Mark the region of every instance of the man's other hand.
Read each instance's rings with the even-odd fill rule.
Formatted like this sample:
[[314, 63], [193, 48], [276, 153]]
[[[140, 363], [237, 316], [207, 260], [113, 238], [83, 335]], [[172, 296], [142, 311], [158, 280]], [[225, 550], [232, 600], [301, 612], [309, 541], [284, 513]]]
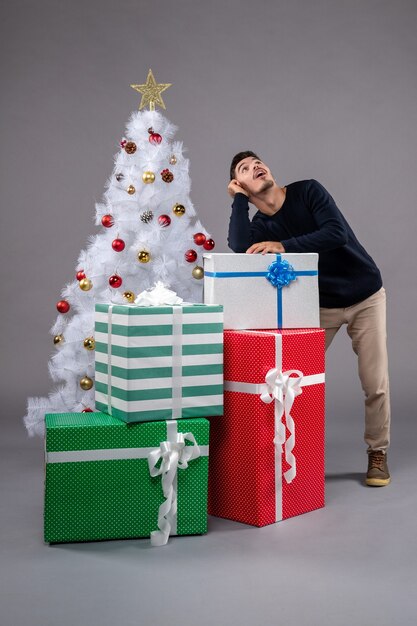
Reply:
[[273, 241], [267, 241], [265, 242], [261, 242], [253, 244], [250, 248], [247, 249], [246, 253], [248, 254], [263, 253], [261, 254], [272, 253], [285, 253], [285, 249], [283, 245], [279, 242]]
[[241, 193], [249, 197], [249, 195], [246, 190], [244, 190], [242, 186], [240, 184], [236, 179], [232, 179], [234, 180], [231, 180], [228, 186], [228, 192], [230, 196], [234, 197], [236, 193]]

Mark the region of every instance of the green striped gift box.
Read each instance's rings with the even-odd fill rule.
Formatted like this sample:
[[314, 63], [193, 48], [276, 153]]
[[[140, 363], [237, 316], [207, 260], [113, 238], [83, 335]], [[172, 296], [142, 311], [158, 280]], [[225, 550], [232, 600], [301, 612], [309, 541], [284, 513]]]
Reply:
[[151, 306], [96, 304], [95, 323], [96, 358], [95, 367], [95, 390], [96, 408], [126, 422], [147, 421], [223, 415], [223, 306], [217, 305]]
[[161, 476], [151, 476], [148, 463], [149, 454], [167, 440], [172, 426], [179, 433], [193, 433], [201, 455], [190, 461], [186, 469], [178, 468], [175, 480], [178, 509], [170, 534], [179, 535], [207, 533], [207, 493], [209, 422], [205, 419], [127, 424], [106, 414], [95, 413], [46, 414], [45, 419], [45, 468], [44, 537], [46, 542], [52, 543], [147, 537], [158, 528], [158, 509], [164, 501]]

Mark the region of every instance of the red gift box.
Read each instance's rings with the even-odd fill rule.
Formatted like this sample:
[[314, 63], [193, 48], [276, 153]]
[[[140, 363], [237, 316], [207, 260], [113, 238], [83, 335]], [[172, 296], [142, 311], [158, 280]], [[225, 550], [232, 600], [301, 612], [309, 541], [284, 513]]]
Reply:
[[227, 330], [224, 334], [224, 374], [225, 380], [224, 417], [211, 420], [208, 510], [209, 514], [257, 526], [268, 525], [324, 506], [324, 489], [325, 331], [321, 329], [288, 329], [288, 330], [242, 331]]

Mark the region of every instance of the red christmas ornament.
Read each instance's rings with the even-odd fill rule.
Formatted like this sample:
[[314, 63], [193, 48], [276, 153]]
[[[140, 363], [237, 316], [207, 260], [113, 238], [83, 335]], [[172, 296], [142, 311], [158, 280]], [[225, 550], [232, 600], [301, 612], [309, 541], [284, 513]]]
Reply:
[[122, 284], [122, 279], [119, 275], [115, 274], [109, 277], [109, 285], [113, 288], [119, 288]]
[[70, 310], [70, 305], [68, 301], [64, 300], [61, 300], [56, 303], [56, 307], [58, 311], [59, 312], [63, 314], [66, 313]]
[[213, 239], [207, 239], [203, 244], [203, 248], [206, 250], [211, 250], [215, 247], [215, 243]]
[[125, 243], [122, 239], [118, 238], [116, 238], [112, 243], [112, 247], [114, 251], [119, 252], [123, 251], [125, 247]]
[[192, 263], [193, 261], [194, 263], [197, 258], [197, 253], [195, 250], [191, 249], [190, 249], [186, 251], [184, 255], [186, 261]]
[[109, 228], [113, 226], [114, 225], [113, 216], [109, 214], [102, 216], [101, 222], [104, 227]]
[[171, 222], [171, 219], [168, 215], [164, 214], [163, 214], [158, 217], [158, 222], [161, 227], [167, 227], [169, 226]]
[[195, 234], [194, 234], [193, 238], [196, 245], [203, 245], [206, 240], [206, 236], [203, 233], [199, 232]]
[[76, 274], [76, 278], [79, 282], [80, 281], [86, 277], [84, 270], [78, 270]]
[[148, 130], [149, 136], [149, 142], [154, 145], [158, 145], [160, 144], [162, 140], [162, 136], [158, 133], [154, 132], [152, 127], [151, 126]]
[[92, 412], [94, 411], [90, 408], [88, 407], [86, 408], [81, 411], [83, 413]]

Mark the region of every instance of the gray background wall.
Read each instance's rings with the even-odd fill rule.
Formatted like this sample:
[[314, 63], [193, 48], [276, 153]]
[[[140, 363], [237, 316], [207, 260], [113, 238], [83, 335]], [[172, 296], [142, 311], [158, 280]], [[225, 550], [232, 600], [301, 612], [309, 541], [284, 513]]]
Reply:
[[[53, 348], [48, 331], [55, 317], [54, 305], [65, 282], [72, 280], [75, 262], [89, 235], [97, 231], [92, 222], [95, 201], [100, 200], [127, 119], [140, 100], [129, 84], [144, 81], [150, 66], [159, 82], [174, 83], [165, 94], [168, 118], [178, 126], [177, 138], [185, 143], [191, 163], [192, 197], [201, 218], [217, 242], [217, 251], [227, 251], [226, 236], [230, 203], [225, 191], [230, 158], [238, 149], [255, 148], [271, 166], [280, 184], [313, 176], [327, 186], [361, 240], [381, 268], [389, 296], [391, 376], [394, 397], [410, 396], [410, 374], [414, 365], [412, 326], [415, 297], [413, 269], [416, 259], [414, 243], [417, 146], [416, 3], [412, 1], [350, 0], [283, 1], [169, 2], [94, 1], [78, 2], [17, 0], [3, 7], [1, 44], [2, 48], [1, 236], [2, 342], [2, 395], [16, 418], [24, 412], [25, 396], [48, 392], [47, 360]], [[350, 398], [356, 381], [336, 376], [334, 382], [341, 397]], [[345, 362], [346, 341], [338, 338], [332, 354], [335, 367]], [[12, 419], [9, 411], [1, 419]]]
[[[417, 4], [415, 0], [262, 0], [254, 1], [128, 0], [15, 0], [2, 3], [0, 16], [1, 162], [0, 291], [1, 295], [0, 514], [2, 525], [0, 585], [2, 625], [45, 626], [60, 624], [150, 624], [167, 618], [172, 623], [242, 625], [285, 623], [289, 625], [415, 624], [417, 611], [413, 586], [417, 548], [415, 533], [415, 439], [416, 307], [415, 198], [417, 151]], [[148, 540], [67, 545], [51, 548], [42, 544], [42, 440], [27, 438], [21, 421], [28, 395], [45, 395], [51, 387], [46, 365], [53, 348], [49, 332], [62, 285], [73, 279], [75, 262], [89, 235], [98, 232], [93, 224], [94, 202], [100, 200], [126, 122], [140, 100], [129, 84], [144, 81], [150, 66], [159, 82], [174, 83], [166, 93], [167, 117], [178, 126], [177, 139], [184, 141], [191, 162], [192, 198], [200, 217], [217, 242], [216, 251], [225, 251], [230, 201], [226, 193], [228, 163], [235, 152], [249, 147], [259, 152], [274, 171], [279, 184], [314, 176], [329, 189], [360, 239], [381, 267], [388, 296], [389, 341], [393, 413], [392, 486], [371, 492], [361, 487], [365, 462], [363, 431], [363, 405], [354, 356], [344, 333], [337, 337], [327, 357], [327, 416], [326, 509], [260, 530], [211, 517], [207, 537], [176, 539], [160, 551], [148, 550]]]
[[[159, 82], [174, 83], [164, 95], [169, 119], [178, 126], [177, 139], [184, 141], [191, 162], [192, 198], [202, 220], [217, 242], [216, 251], [227, 251], [226, 236], [230, 204], [225, 189], [230, 158], [238, 149], [255, 148], [271, 166], [280, 184], [303, 178], [317, 178], [329, 189], [359, 237], [380, 266], [388, 293], [392, 389], [397, 419], [406, 419], [405, 403], [411, 399], [416, 341], [412, 331], [415, 300], [415, 192], [417, 149], [416, 1], [369, 0], [217, 1], [109, 1], [17, 0], [2, 7], [1, 33], [1, 191], [2, 391], [2, 421], [17, 420], [24, 412], [26, 395], [44, 395], [50, 388], [46, 365], [53, 348], [48, 331], [55, 317], [55, 303], [65, 282], [72, 280], [77, 255], [96, 228], [92, 222], [95, 201], [99, 201], [129, 115], [138, 105], [140, 96], [128, 86], [133, 82], [144, 82], [150, 66]], [[355, 363], [344, 337], [338, 337], [328, 362], [332, 367], [330, 392], [341, 403], [361, 401], [356, 381]]]

